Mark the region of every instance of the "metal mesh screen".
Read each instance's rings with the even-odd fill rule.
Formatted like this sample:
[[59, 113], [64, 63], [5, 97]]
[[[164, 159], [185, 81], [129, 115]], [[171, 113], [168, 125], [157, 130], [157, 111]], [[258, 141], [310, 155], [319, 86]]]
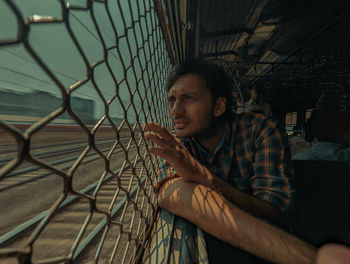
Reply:
[[155, 195], [153, 191], [155, 175], [159, 165], [156, 158], [147, 154], [144, 149], [148, 145], [139, 137], [143, 123], [153, 120], [168, 127], [164, 85], [171, 66], [155, 10], [153, 1], [96, 0], [20, 1], [5, 0], [0, 3], [1, 16], [0, 23], [0, 147], [0, 204], [2, 211], [0, 218], [0, 263], [91, 263], [133, 263], [139, 256], [150, 231], [157, 208]]

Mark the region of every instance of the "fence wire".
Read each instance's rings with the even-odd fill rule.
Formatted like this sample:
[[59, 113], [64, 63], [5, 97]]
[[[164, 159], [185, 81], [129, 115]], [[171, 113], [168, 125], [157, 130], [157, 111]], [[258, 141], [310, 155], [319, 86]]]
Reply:
[[[132, 263], [139, 257], [151, 227], [157, 208], [154, 184], [159, 164], [156, 158], [146, 153], [144, 149], [148, 145], [139, 137], [143, 123], [153, 120], [169, 128], [170, 123], [167, 116], [165, 82], [171, 66], [152, 0], [137, 0], [23, 1], [4, 0], [0, 5], [3, 27], [0, 32], [0, 91], [2, 98], [0, 112], [0, 132], [1, 136], [0, 201], [2, 209], [0, 236], [0, 263], [15, 261], [22, 263], [91, 263]], [[13, 96], [18, 101], [16, 106], [9, 104]], [[21, 107], [21, 118], [17, 120], [19, 111]], [[36, 98], [41, 104], [32, 103]]]

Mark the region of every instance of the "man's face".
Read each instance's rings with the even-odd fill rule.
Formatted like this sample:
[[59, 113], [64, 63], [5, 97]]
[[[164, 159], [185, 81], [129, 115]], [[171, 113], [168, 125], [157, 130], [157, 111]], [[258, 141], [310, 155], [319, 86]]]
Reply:
[[255, 102], [257, 100], [258, 96], [258, 95], [255, 88], [251, 88], [250, 92], [250, 96]]
[[178, 136], [183, 137], [193, 137], [205, 135], [212, 125], [214, 117], [212, 98], [209, 90], [206, 86], [205, 82], [199, 75], [193, 74], [186, 74], [178, 79], [170, 89], [168, 93], [170, 116], [173, 121], [175, 131]]

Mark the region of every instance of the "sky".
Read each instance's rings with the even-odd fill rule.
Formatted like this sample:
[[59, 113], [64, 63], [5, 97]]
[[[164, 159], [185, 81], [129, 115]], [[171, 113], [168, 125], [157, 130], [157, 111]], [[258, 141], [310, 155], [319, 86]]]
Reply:
[[[32, 48], [46, 64], [67, 91], [74, 84], [87, 77], [87, 68], [83, 59], [68, 32], [65, 23], [47, 24], [32, 24], [29, 31], [28, 40]], [[22, 43], [15, 45], [0, 46], [0, 88], [17, 92], [31, 92], [35, 90], [46, 91], [61, 98], [61, 92], [59, 88], [37, 63]], [[69, 23], [90, 65], [99, 62], [104, 56], [104, 50], [95, 27], [89, 10], [70, 10]], [[113, 73], [118, 83], [124, 76], [122, 61], [127, 65], [131, 65], [131, 58], [127, 43], [126, 36], [117, 40], [106, 11], [104, 3], [94, 3], [93, 11], [107, 47], [113, 46], [117, 43], [119, 48], [120, 56], [115, 48], [109, 51], [107, 58]], [[118, 1], [109, 1], [108, 7], [119, 36], [125, 33], [129, 41], [132, 56], [136, 55], [137, 47], [143, 46], [142, 37], [147, 38], [147, 23], [150, 30], [151, 19], [156, 19], [149, 14], [134, 26], [136, 39], [132, 30], [124, 31], [124, 26], [122, 18], [123, 13], [127, 27], [132, 27], [132, 18], [139, 18], [136, 1], [131, 1], [132, 15], [127, 1], [120, 1], [121, 9], [117, 5]], [[59, 0], [13, 0], [24, 18], [39, 16], [49, 16], [57, 18], [62, 16], [62, 9]], [[0, 1], [0, 41], [16, 38], [18, 29], [18, 23], [13, 11], [7, 5], [4, 1]], [[117, 90], [114, 80], [105, 63], [102, 63], [94, 69], [94, 79], [106, 101], [116, 94]], [[95, 100], [95, 118], [101, 117], [104, 112], [104, 106], [90, 79], [87, 83], [72, 92], [73, 96]], [[134, 92], [137, 86], [135, 76], [139, 80], [142, 76], [147, 83], [147, 76], [141, 72], [141, 66], [145, 66], [145, 59], [151, 57], [148, 51], [139, 55], [141, 65], [134, 61], [136, 75], [131, 69], [126, 74], [130, 90]], [[131, 97], [126, 81], [122, 81], [118, 87], [118, 93], [125, 106], [129, 104]], [[119, 102], [115, 100], [110, 106], [110, 116], [120, 118], [125, 117]], [[141, 106], [140, 98], [145, 96], [142, 81], [137, 85], [141, 94], [135, 93], [132, 99], [137, 109]], [[147, 1], [139, 0], [140, 13], [150, 8]], [[87, 0], [82, 0], [69, 1], [70, 5], [85, 7]], [[135, 113], [131, 108], [127, 116], [131, 121], [135, 121]], [[156, 58], [153, 57], [152, 64], [156, 66]], [[153, 51], [152, 41], [149, 49]], [[152, 94], [147, 94], [149, 99]]]

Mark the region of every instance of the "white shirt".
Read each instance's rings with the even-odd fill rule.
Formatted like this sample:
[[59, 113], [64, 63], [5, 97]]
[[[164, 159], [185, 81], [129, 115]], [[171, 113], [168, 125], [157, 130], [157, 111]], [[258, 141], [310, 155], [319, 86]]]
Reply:
[[272, 115], [271, 109], [269, 104], [263, 101], [262, 100], [260, 104], [258, 104], [252, 99], [249, 100], [249, 101], [244, 104], [244, 112], [250, 112], [259, 111], [263, 113], [266, 117], [271, 117]]

